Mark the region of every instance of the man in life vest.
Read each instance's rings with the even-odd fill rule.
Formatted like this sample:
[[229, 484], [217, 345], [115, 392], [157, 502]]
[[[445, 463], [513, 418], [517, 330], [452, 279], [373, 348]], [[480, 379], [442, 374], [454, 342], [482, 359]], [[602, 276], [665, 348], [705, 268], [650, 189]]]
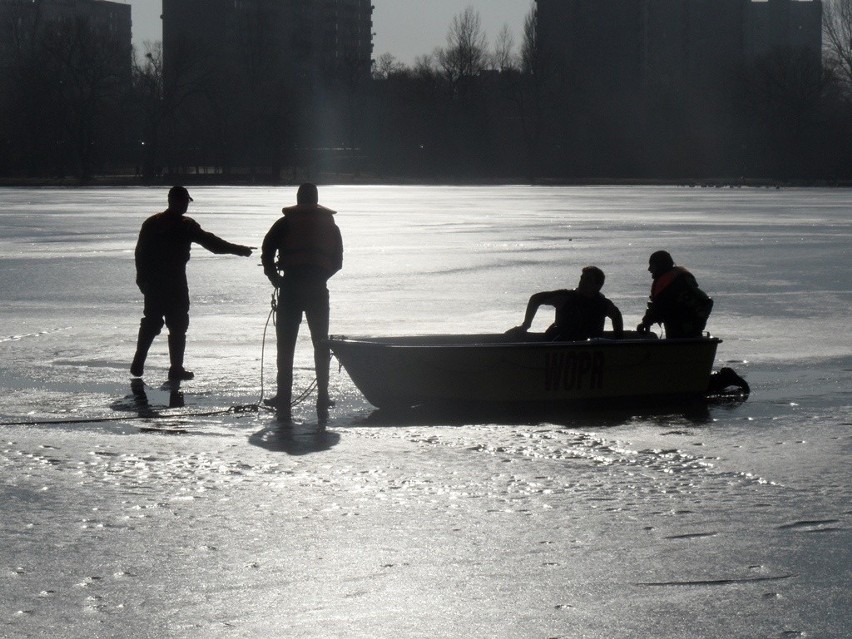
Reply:
[[665, 251], [657, 251], [650, 256], [648, 270], [653, 278], [651, 293], [646, 312], [636, 330], [647, 333], [653, 323], [663, 324], [667, 338], [679, 338], [700, 337], [713, 307], [713, 301], [699, 288], [694, 276], [686, 269], [675, 265], [670, 254]]
[[333, 218], [335, 212], [318, 204], [317, 187], [313, 184], [302, 184], [297, 191], [297, 205], [282, 209], [284, 217], [275, 222], [265, 237], [262, 246], [262, 261], [264, 272], [279, 294], [276, 313], [277, 357], [277, 395], [265, 402], [277, 409], [279, 418], [285, 421], [290, 418], [293, 375], [292, 370], [297, 337], [303, 313], [307, 320], [313, 346], [318, 391], [317, 414], [321, 422], [328, 418], [328, 410], [333, 404], [329, 396], [329, 376], [330, 350], [327, 342], [329, 329], [329, 293], [326, 281], [342, 268], [343, 248], [341, 233]]
[[605, 280], [605, 273], [597, 266], [588, 266], [582, 269], [581, 277], [577, 288], [572, 290], [563, 289], [536, 293], [529, 298], [523, 323], [507, 332], [511, 335], [519, 335], [525, 333], [530, 327], [538, 309], [542, 304], [555, 307], [555, 322], [545, 331], [545, 339], [549, 341], [565, 341], [582, 340], [602, 336], [606, 317], [610, 318], [616, 338], [620, 338], [623, 333], [623, 318], [618, 308], [600, 292]]
[[204, 231], [196, 221], [184, 216], [192, 199], [184, 186], [173, 186], [168, 193], [168, 209], [150, 217], [142, 225], [135, 250], [136, 282], [144, 297], [144, 309], [139, 331], [136, 351], [130, 370], [133, 377], [142, 377], [149, 348], [165, 323], [169, 330], [168, 340], [170, 360], [169, 379], [175, 381], [192, 379], [195, 375], [183, 366], [190, 305], [186, 271], [186, 265], [190, 258], [190, 249], [193, 242], [216, 254], [231, 254], [248, 257], [253, 253], [251, 247], [230, 243], [209, 232]]

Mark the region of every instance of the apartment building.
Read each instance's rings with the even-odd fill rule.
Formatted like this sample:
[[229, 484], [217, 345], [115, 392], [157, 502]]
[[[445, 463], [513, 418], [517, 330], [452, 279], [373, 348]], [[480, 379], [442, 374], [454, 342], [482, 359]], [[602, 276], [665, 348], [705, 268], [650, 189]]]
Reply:
[[372, 6], [369, 0], [163, 0], [163, 42], [166, 73], [186, 70], [186, 66], [226, 69], [263, 76], [270, 81], [285, 78], [293, 81], [355, 73], [367, 77], [370, 72], [372, 57]]
[[131, 33], [131, 5], [101, 0], [0, 0], [0, 69], [13, 66], [26, 47], [32, 45], [46, 32], [68, 30], [72, 24], [85, 24], [88, 28], [106, 35], [114, 48], [117, 58], [125, 60], [128, 74], [130, 69]]
[[624, 90], [631, 87], [688, 83], [694, 85], [717, 83], [734, 70], [782, 48], [800, 50], [818, 63], [820, 58], [822, 5], [821, 0], [537, 0], [539, 42], [561, 72], [584, 83]]

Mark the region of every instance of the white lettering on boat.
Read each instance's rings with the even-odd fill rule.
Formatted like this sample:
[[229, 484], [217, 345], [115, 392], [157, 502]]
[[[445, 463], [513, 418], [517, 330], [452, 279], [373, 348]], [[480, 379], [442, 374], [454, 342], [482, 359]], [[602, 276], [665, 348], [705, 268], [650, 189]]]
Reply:
[[599, 389], [603, 387], [604, 356], [602, 352], [585, 350], [569, 352], [545, 352], [545, 391], [565, 390]]

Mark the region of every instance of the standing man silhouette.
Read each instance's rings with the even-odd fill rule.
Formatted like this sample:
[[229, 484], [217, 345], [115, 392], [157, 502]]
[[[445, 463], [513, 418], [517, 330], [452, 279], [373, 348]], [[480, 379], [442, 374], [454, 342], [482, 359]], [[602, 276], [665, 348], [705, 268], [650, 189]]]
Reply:
[[169, 330], [168, 342], [170, 359], [169, 380], [177, 381], [193, 379], [194, 373], [183, 367], [189, 316], [189, 293], [186, 275], [186, 265], [190, 258], [191, 243], [197, 243], [215, 254], [231, 254], [249, 257], [253, 248], [228, 242], [211, 233], [204, 231], [196, 221], [184, 216], [192, 199], [184, 186], [173, 186], [168, 193], [168, 209], [150, 217], [142, 225], [135, 252], [136, 282], [144, 297], [144, 309], [139, 331], [136, 351], [130, 370], [133, 377], [142, 377], [149, 348], [165, 323]]
[[327, 280], [342, 268], [343, 250], [342, 236], [333, 218], [335, 212], [318, 204], [318, 191], [314, 184], [306, 183], [297, 188], [297, 205], [283, 208], [284, 217], [275, 222], [266, 235], [262, 245], [262, 262], [265, 274], [279, 293], [276, 315], [277, 357], [277, 395], [265, 402], [277, 409], [279, 419], [290, 420], [293, 375], [292, 371], [297, 336], [303, 313], [307, 320], [313, 345], [318, 394], [316, 407], [319, 420], [326, 421], [329, 408], [333, 405], [328, 392], [330, 353], [328, 341], [330, 307]]

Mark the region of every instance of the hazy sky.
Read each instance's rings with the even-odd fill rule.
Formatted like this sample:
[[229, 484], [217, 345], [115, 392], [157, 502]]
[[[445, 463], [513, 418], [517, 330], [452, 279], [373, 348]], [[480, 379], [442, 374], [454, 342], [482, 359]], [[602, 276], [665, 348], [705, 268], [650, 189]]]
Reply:
[[[436, 46], [444, 46], [448, 28], [454, 16], [470, 5], [479, 12], [489, 44], [493, 44], [494, 39], [504, 24], [508, 24], [515, 38], [516, 46], [520, 45], [523, 22], [534, 0], [373, 0], [374, 58], [388, 51], [405, 64], [411, 64], [416, 56], [432, 52]], [[134, 42], [139, 48], [145, 40], [159, 40], [161, 36], [160, 26], [161, 0], [125, 0], [132, 8]]]

